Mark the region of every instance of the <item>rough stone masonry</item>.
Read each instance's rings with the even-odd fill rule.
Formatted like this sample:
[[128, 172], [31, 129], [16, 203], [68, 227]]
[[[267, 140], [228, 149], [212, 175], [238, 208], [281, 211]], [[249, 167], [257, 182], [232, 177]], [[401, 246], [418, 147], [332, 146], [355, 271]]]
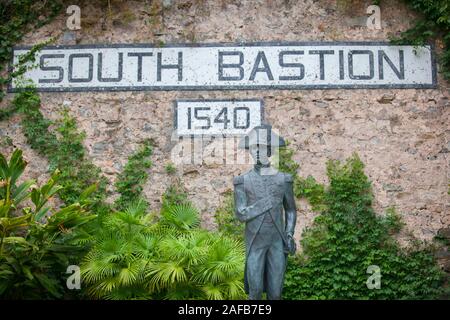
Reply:
[[[288, 140], [295, 151], [294, 159], [300, 164], [299, 176], [313, 175], [319, 182], [326, 183], [325, 164], [327, 159], [344, 159], [357, 152], [366, 165], [366, 172], [373, 182], [376, 212], [382, 214], [389, 206], [395, 206], [406, 223], [405, 239], [411, 233], [423, 239], [431, 239], [440, 228], [450, 225], [448, 185], [449, 181], [450, 120], [450, 101], [449, 84], [438, 75], [438, 87], [434, 89], [367, 89], [215, 91], [67, 92], [62, 93], [42, 92], [42, 111], [49, 119], [57, 119], [62, 108], [67, 107], [87, 136], [85, 144], [90, 156], [112, 183], [141, 139], [152, 138], [158, 143], [154, 151], [150, 180], [144, 191], [154, 211], [158, 210], [164, 190], [177, 179], [181, 179], [188, 191], [192, 200], [202, 212], [203, 226], [215, 228], [213, 213], [222, 203], [225, 193], [232, 188], [232, 177], [247, 170], [251, 165], [222, 165], [212, 161], [202, 164], [178, 166], [176, 176], [169, 176], [163, 168], [171, 161], [173, 114], [173, 100], [178, 99], [264, 99], [265, 117]], [[372, 1], [354, 1], [350, 9], [340, 5], [343, 1], [322, 0], [286, 1], [191, 1], [112, 1], [111, 14], [97, 2], [83, 2], [81, 14], [81, 30], [72, 33], [65, 28], [66, 17], [63, 13], [50, 24], [26, 36], [20, 44], [31, 45], [52, 37], [57, 37], [56, 44], [135, 43], [181, 43], [284, 41], [388, 41], [388, 36], [405, 30], [415, 22], [416, 16], [398, 1], [382, 3], [382, 30], [368, 30], [364, 22], [365, 10]], [[11, 120], [0, 122], [0, 136], [12, 138], [15, 146], [23, 149], [29, 163], [25, 178], [34, 178], [41, 182], [48, 178], [46, 159], [36, 154], [26, 143], [20, 127], [20, 115], [15, 115]], [[299, 200], [296, 239], [305, 226], [310, 225], [314, 215], [306, 201]], [[13, 94], [9, 94], [0, 107], [4, 107], [11, 101]], [[8, 153], [13, 149], [2, 144], [1, 151]], [[438, 41], [436, 48], [438, 52], [441, 45]]]

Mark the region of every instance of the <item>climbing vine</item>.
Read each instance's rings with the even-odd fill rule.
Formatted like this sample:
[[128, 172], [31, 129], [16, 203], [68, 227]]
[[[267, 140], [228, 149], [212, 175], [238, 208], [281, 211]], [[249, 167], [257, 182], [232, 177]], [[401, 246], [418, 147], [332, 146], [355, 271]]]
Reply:
[[316, 181], [314, 177], [310, 176], [305, 178], [298, 175], [297, 171], [300, 165], [292, 159], [294, 152], [289, 146], [289, 142], [287, 142], [287, 146], [279, 149], [278, 162], [277, 164], [280, 171], [284, 172], [289, 173], [293, 176], [294, 181], [293, 185], [294, 189], [294, 195], [298, 198], [306, 198], [312, 206], [313, 210], [318, 211], [323, 210], [324, 203], [323, 199], [324, 193], [324, 186]]
[[[399, 215], [392, 208], [383, 216], [377, 216], [372, 208], [373, 195], [370, 182], [364, 172], [364, 165], [356, 154], [343, 163], [334, 160], [327, 163], [328, 186], [317, 183], [312, 177], [304, 179], [294, 173], [295, 193], [297, 197], [305, 197], [319, 214], [310, 228], [306, 228], [302, 236], [302, 252], [289, 260], [285, 281], [284, 298], [289, 299], [430, 299], [438, 297], [442, 292], [442, 275], [434, 257], [434, 249], [431, 244], [415, 241], [410, 248], [401, 248], [392, 236], [401, 230], [403, 224]], [[367, 272], [369, 265], [379, 269], [381, 275], [380, 287], [369, 289], [367, 282], [370, 276]], [[291, 150], [282, 150], [280, 160], [282, 168], [294, 168]]]
[[123, 172], [119, 174], [115, 186], [120, 195], [118, 199], [115, 202], [117, 210], [123, 209], [132, 203], [137, 201], [141, 198], [141, 194], [143, 189], [143, 184], [147, 181], [148, 177], [147, 169], [151, 167], [151, 162], [149, 158], [152, 153], [152, 146], [150, 140], [145, 140], [142, 144], [141, 148], [135, 153], [129, 157], [128, 161], [124, 168]]
[[[25, 34], [34, 29], [38, 29], [49, 22], [58, 15], [62, 8], [62, 2], [59, 0], [36, 1], [32, 0], [12, 0], [10, 1], [2, 1], [0, 8], [0, 41], [0, 72], [2, 72], [11, 58], [13, 46], [21, 40]], [[11, 73], [5, 77], [0, 77], [0, 102], [5, 95], [4, 90], [5, 85], [21, 74], [25, 71], [25, 65], [29, 62], [34, 60], [34, 53], [49, 42], [43, 42], [36, 46], [20, 59], [19, 63], [16, 67], [16, 71]], [[0, 121], [4, 115], [4, 113], [0, 113]]]
[[234, 199], [233, 193], [230, 191], [224, 195], [224, 199], [222, 204], [216, 211], [214, 217], [216, 222], [218, 226], [218, 231], [226, 235], [231, 236], [239, 240], [244, 241], [244, 228], [245, 224], [237, 220], [235, 216]]
[[441, 65], [441, 70], [445, 79], [450, 79], [450, 2], [447, 0], [403, 0], [413, 9], [422, 14], [422, 18], [418, 20], [414, 26], [400, 35], [400, 37], [391, 39], [394, 43], [403, 44], [423, 45], [428, 43], [432, 39], [441, 38], [443, 42], [443, 52], [439, 58]]
[[[94, 184], [97, 185], [97, 190], [93, 195], [96, 202], [100, 202], [105, 198], [107, 181], [101, 174], [100, 169], [93, 164], [88, 158], [82, 142], [85, 137], [85, 133], [77, 130], [76, 122], [74, 118], [69, 115], [68, 110], [64, 109], [61, 113], [61, 117], [57, 122], [52, 122], [44, 117], [40, 110], [40, 98], [35, 89], [29, 87], [28, 90], [16, 94], [11, 104], [23, 114], [22, 123], [24, 133], [30, 146], [42, 155], [48, 158], [50, 165], [50, 171], [58, 168], [61, 172], [59, 182], [64, 188], [59, 194], [61, 199], [66, 203], [70, 204], [77, 200], [82, 192], [88, 187]], [[51, 124], [56, 125], [56, 132], [49, 130]]]

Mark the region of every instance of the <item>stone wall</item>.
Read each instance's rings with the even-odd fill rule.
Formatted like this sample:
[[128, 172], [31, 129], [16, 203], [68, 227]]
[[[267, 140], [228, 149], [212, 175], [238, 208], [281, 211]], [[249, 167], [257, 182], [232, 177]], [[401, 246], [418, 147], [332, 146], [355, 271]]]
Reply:
[[[90, 156], [112, 183], [130, 155], [144, 138], [152, 138], [157, 144], [153, 157], [154, 166], [144, 192], [154, 210], [159, 208], [163, 191], [177, 179], [181, 178], [195, 204], [201, 209], [204, 227], [214, 228], [213, 212], [222, 203], [225, 192], [232, 188], [232, 177], [247, 170], [251, 165], [178, 165], [176, 176], [169, 176], [163, 168], [170, 161], [173, 101], [178, 98], [260, 98], [264, 100], [266, 119], [290, 141], [295, 153], [294, 159], [300, 164], [299, 176], [313, 175], [319, 182], [326, 182], [325, 165], [327, 158], [344, 159], [357, 152], [366, 165], [366, 172], [372, 181], [376, 200], [375, 208], [380, 215], [387, 207], [395, 206], [407, 225], [405, 236], [410, 232], [420, 238], [431, 239], [440, 228], [450, 225], [448, 185], [449, 179], [449, 129], [450, 101], [449, 84], [439, 77], [439, 88], [432, 90], [399, 89], [367, 90], [292, 90], [180, 92], [41, 93], [43, 114], [52, 120], [57, 118], [64, 105], [77, 120], [80, 128], [87, 132], [85, 144]], [[371, 1], [288, 1], [165, 1], [111, 1], [111, 10], [101, 5], [107, 1], [81, 1], [82, 29], [72, 34], [65, 29], [65, 16], [61, 15], [52, 23], [28, 35], [22, 44], [33, 44], [53, 36], [57, 38], [57, 43], [121, 43], [144, 42], [148, 43], [270, 41], [387, 41], [389, 35], [406, 30], [417, 17], [398, 1], [382, 1], [382, 30], [370, 30], [365, 27], [365, 10]], [[16, 116], [0, 123], [0, 135], [12, 138], [15, 146], [22, 148], [29, 163], [26, 176], [43, 181], [48, 177], [46, 161], [27, 146], [20, 127], [20, 116]], [[305, 201], [299, 199], [297, 238], [304, 227], [310, 224], [315, 215]], [[10, 93], [0, 107], [7, 105], [12, 97]], [[1, 152], [10, 152], [12, 148], [2, 145]]]

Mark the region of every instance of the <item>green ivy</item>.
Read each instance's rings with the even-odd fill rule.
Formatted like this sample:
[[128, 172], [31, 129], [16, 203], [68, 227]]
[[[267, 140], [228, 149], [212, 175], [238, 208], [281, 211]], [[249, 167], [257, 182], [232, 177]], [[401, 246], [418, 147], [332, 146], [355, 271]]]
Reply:
[[[9, 1], [2, 1], [0, 8], [0, 39], [0, 72], [4, 70], [12, 55], [13, 46], [20, 41], [27, 32], [41, 27], [51, 21], [62, 9], [62, 2], [58, 0], [34, 1], [36, 0], [11, 0]], [[48, 43], [46, 42], [39, 45], [31, 52], [23, 57], [19, 65], [19, 71], [11, 74], [6, 78], [0, 78], [0, 102], [4, 95], [3, 87], [16, 76], [24, 72], [24, 65], [29, 61], [33, 61], [34, 53]]]
[[180, 181], [177, 181], [179, 182], [170, 185], [165, 191], [162, 196], [162, 205], [163, 211], [168, 208], [172, 206], [187, 204], [189, 203], [188, 199], [188, 195], [187, 192]]
[[[101, 170], [92, 163], [87, 157], [83, 144], [85, 136], [85, 132], [78, 132], [75, 119], [71, 117], [66, 109], [62, 111], [61, 118], [54, 123], [45, 118], [40, 111], [40, 98], [35, 89], [29, 87], [28, 90], [16, 94], [11, 104], [23, 114], [22, 121], [23, 131], [30, 146], [42, 155], [48, 158], [50, 165], [50, 171], [57, 168], [62, 172], [58, 182], [65, 188], [59, 194], [61, 199], [67, 204], [74, 203], [85, 189], [93, 184], [97, 185], [97, 190], [93, 195], [93, 199], [95, 203], [100, 203], [106, 196], [106, 188], [107, 182], [106, 178], [101, 175]], [[56, 125], [56, 132], [49, 130], [50, 125]]]
[[[302, 242], [302, 253], [289, 260], [285, 281], [284, 299], [432, 299], [438, 297], [441, 292], [442, 274], [436, 263], [432, 245], [415, 241], [410, 248], [401, 248], [392, 236], [400, 230], [402, 224], [398, 215], [391, 208], [386, 216], [377, 216], [372, 208], [372, 196], [371, 184], [364, 172], [364, 165], [356, 154], [345, 162], [331, 161], [327, 162], [327, 174], [330, 182], [323, 192], [323, 207], [312, 226], [304, 231]], [[369, 289], [366, 284], [369, 277], [367, 270], [370, 265], [379, 266], [381, 274], [381, 285], [379, 289]]]
[[175, 165], [172, 163], [167, 163], [165, 167], [165, 170], [167, 174], [171, 175], [175, 174], [177, 170]]
[[49, 131], [49, 126], [51, 125], [51, 121], [45, 119], [40, 111], [40, 98], [36, 91], [33, 88], [29, 88], [29, 90], [21, 92], [15, 95], [12, 104], [13, 108], [23, 113], [22, 124], [23, 131], [30, 146], [41, 154], [44, 155], [50, 155], [57, 151], [57, 139], [55, 134]]
[[289, 141], [286, 141], [286, 146], [282, 147], [278, 149], [278, 153], [275, 158], [277, 159], [277, 162], [273, 165], [277, 166], [280, 171], [291, 174], [293, 177], [297, 177], [297, 171], [299, 167], [299, 164], [292, 159], [294, 152], [295, 151], [288, 147], [290, 145]]
[[15, 107], [16, 106], [9, 106], [3, 109], [0, 109], [0, 121], [2, 121], [8, 119], [17, 111]]
[[147, 181], [148, 177], [147, 169], [151, 167], [152, 164], [149, 158], [152, 153], [152, 145], [150, 140], [145, 140], [141, 148], [136, 153], [129, 157], [122, 173], [120, 173], [115, 184], [116, 189], [120, 196], [115, 202], [117, 210], [122, 210], [134, 202], [142, 198], [141, 194], [143, 189], [143, 185]]
[[233, 192], [229, 191], [225, 195], [223, 203], [221, 207], [216, 210], [214, 217], [216, 222], [218, 226], [218, 231], [228, 236], [233, 237], [242, 241], [244, 240], [244, 228], [245, 224], [237, 220], [235, 216], [234, 197]]
[[417, 21], [414, 27], [402, 33], [399, 38], [392, 39], [393, 43], [402, 44], [424, 45], [428, 43], [430, 39], [441, 37], [444, 44], [444, 50], [440, 58], [442, 73], [445, 79], [450, 79], [450, 2], [447, 0], [403, 0], [413, 9], [422, 14], [422, 18]]
[[294, 180], [293, 186], [294, 190], [294, 195], [298, 198], [306, 198], [312, 206], [314, 211], [319, 211], [323, 209], [324, 205], [324, 201], [323, 197], [324, 193], [324, 186], [316, 181], [311, 175], [306, 178], [300, 177], [297, 172], [299, 168], [299, 164], [292, 159], [294, 152], [293, 150], [289, 148], [289, 143], [287, 140], [286, 146], [279, 149], [278, 152], [278, 162], [277, 164], [280, 171], [288, 173], [292, 175]]

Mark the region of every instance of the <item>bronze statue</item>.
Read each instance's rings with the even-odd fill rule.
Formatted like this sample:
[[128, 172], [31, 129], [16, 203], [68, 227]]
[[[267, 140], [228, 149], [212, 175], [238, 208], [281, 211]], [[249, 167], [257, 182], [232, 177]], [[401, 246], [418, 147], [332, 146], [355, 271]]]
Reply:
[[246, 223], [245, 230], [246, 260], [244, 278], [246, 291], [249, 295], [249, 299], [258, 300], [262, 298], [262, 293], [266, 292], [268, 299], [273, 300], [281, 299], [287, 255], [296, 253], [296, 245], [293, 237], [296, 221], [296, 209], [293, 191], [293, 180], [292, 175], [280, 172], [270, 166], [269, 159], [275, 149], [285, 145], [284, 140], [273, 132], [270, 125], [264, 124], [251, 130], [249, 134], [240, 140], [240, 147], [249, 150], [256, 163], [253, 169], [241, 175], [234, 177], [235, 214], [240, 221]]

